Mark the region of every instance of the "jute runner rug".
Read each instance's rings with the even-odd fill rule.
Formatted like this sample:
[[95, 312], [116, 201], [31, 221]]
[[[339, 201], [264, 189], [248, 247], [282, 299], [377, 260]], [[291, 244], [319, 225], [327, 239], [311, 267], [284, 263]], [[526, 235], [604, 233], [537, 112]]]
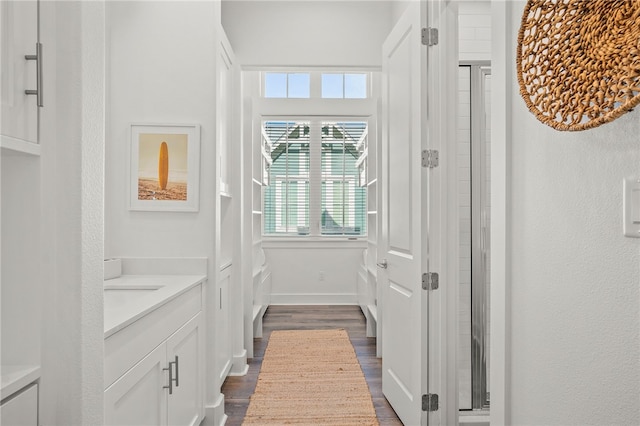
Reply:
[[259, 375], [255, 391], [251, 399], [243, 424], [248, 425], [379, 425], [369, 390], [353, 347], [345, 330], [297, 330], [275, 331], [271, 333]]

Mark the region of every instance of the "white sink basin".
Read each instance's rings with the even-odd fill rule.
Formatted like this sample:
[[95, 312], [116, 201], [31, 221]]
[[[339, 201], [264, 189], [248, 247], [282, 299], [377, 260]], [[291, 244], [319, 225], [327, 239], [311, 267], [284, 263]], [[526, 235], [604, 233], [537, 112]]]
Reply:
[[146, 296], [163, 287], [162, 285], [121, 285], [115, 286], [105, 285], [104, 290], [104, 302], [105, 306], [116, 306], [132, 302]]

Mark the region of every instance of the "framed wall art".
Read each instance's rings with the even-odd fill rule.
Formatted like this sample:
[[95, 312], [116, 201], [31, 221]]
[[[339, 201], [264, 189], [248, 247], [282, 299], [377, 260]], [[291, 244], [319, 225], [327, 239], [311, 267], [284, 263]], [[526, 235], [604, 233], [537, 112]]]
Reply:
[[198, 211], [199, 205], [200, 153], [200, 126], [196, 124], [131, 124], [130, 134], [131, 146], [130, 187], [130, 210], [155, 211], [192, 212]]

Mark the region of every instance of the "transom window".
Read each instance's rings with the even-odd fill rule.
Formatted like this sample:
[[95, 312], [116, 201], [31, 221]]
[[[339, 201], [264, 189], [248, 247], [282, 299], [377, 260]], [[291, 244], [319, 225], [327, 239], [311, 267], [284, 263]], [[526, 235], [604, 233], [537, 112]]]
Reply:
[[266, 179], [263, 202], [264, 212], [263, 235], [334, 236], [366, 236], [366, 213], [365, 161], [368, 136], [368, 122], [357, 121], [301, 120], [263, 121], [262, 142]]
[[268, 98], [310, 98], [310, 73], [270, 73], [265, 73], [264, 96]]
[[369, 73], [319, 72], [263, 72], [263, 98], [299, 98], [346, 99], [365, 99], [369, 97]]

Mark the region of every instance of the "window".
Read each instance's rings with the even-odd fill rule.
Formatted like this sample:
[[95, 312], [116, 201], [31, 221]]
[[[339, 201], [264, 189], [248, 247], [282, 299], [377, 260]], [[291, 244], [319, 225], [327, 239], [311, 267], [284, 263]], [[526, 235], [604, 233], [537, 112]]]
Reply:
[[321, 234], [326, 235], [365, 235], [366, 211], [366, 190], [359, 184], [360, 174], [357, 163], [363, 153], [358, 150], [364, 145], [363, 141], [366, 136], [367, 123], [359, 122], [348, 122], [344, 123], [330, 122], [323, 122], [322, 127], [322, 148], [321, 169], [322, 173]]
[[263, 204], [265, 235], [357, 236], [366, 235], [366, 190], [363, 177], [364, 159], [366, 155], [367, 122], [307, 121], [265, 121], [263, 125], [263, 152], [267, 176]]
[[322, 73], [322, 98], [338, 98], [363, 99], [367, 97], [367, 74], [350, 74]]
[[335, 72], [327, 73], [316, 71], [312, 72], [263, 72], [263, 97], [268, 98], [294, 98], [315, 99], [319, 98], [328, 99], [365, 99], [369, 97], [368, 88], [369, 73], [345, 73]]
[[265, 85], [264, 96], [268, 98], [310, 98], [310, 73], [273, 73], [269, 72], [265, 74]]
[[263, 141], [267, 163], [267, 184], [264, 194], [264, 235], [292, 234], [305, 235], [309, 234], [309, 197], [310, 175], [310, 153], [309, 122], [284, 122], [273, 121], [264, 123]]

